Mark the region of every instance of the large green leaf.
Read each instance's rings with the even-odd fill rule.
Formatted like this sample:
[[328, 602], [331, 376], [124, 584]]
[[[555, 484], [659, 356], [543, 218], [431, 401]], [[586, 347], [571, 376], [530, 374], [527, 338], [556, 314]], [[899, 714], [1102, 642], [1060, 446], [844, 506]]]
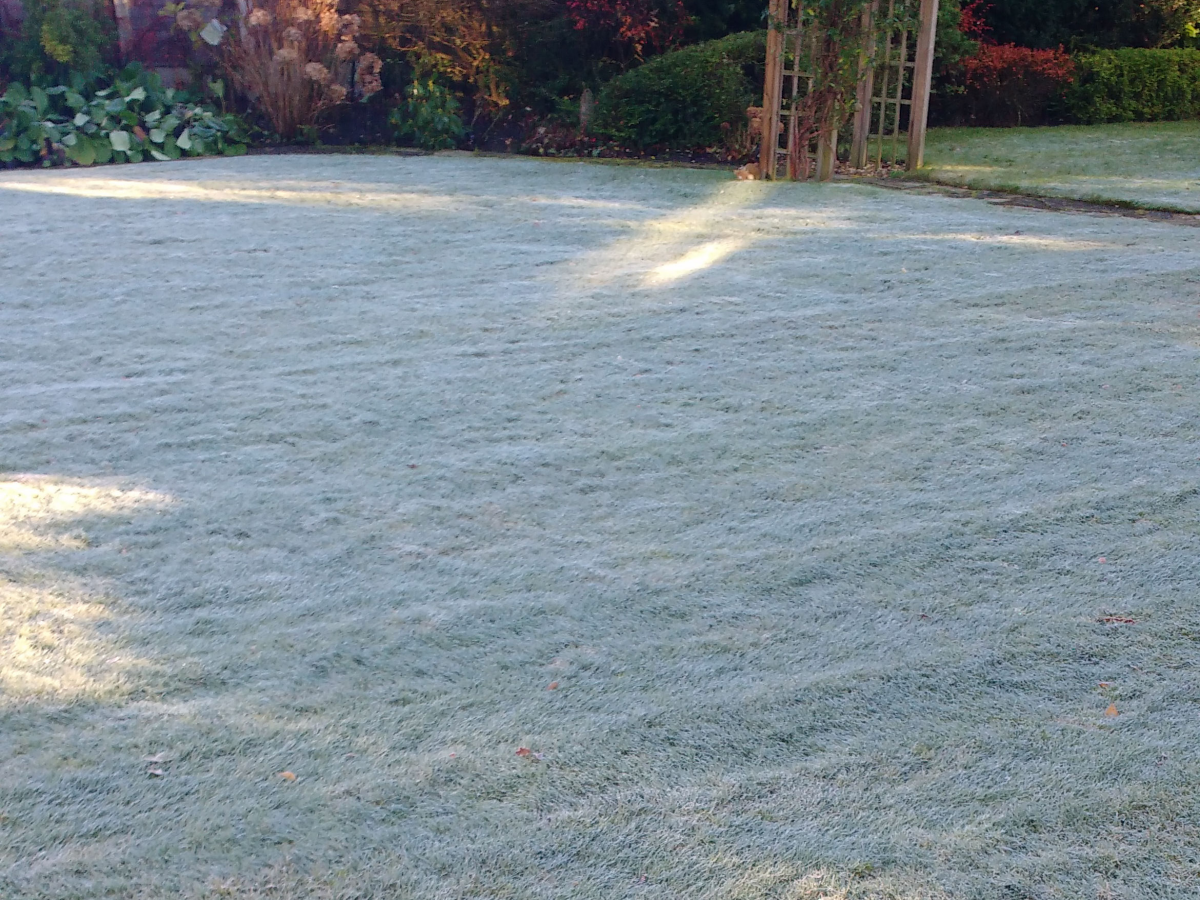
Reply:
[[34, 85], [30, 91], [30, 96], [34, 103], [38, 116], [43, 118], [49, 106], [49, 98], [44, 90]]
[[99, 138], [92, 141], [95, 153], [95, 161], [99, 164], [107, 164], [113, 160], [113, 152], [110, 141]]
[[144, 100], [147, 95], [145, 90], [142, 86], [138, 86], [125, 97], [125, 102], [132, 102]]
[[81, 127], [87, 124], [91, 120], [88, 114], [84, 112], [78, 112], [73, 119], [73, 124], [77, 127]]
[[176, 143], [180, 149], [186, 151], [192, 149], [192, 139], [189, 130], [185, 128], [183, 132], [176, 138]]
[[120, 152], [129, 152], [131, 145], [131, 137], [129, 133], [121, 130], [114, 130], [109, 133], [109, 139], [113, 150]]
[[67, 158], [82, 166], [92, 166], [97, 160], [96, 148], [93, 141], [84, 137], [80, 137], [74, 145], [67, 148], [66, 153]]

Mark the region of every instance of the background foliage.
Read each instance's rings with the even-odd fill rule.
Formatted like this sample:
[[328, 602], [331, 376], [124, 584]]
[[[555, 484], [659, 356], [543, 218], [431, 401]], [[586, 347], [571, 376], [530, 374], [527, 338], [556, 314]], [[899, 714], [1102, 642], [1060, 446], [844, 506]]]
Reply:
[[[289, 18], [295, 0], [262, 0], [254, 5], [281, 12], [269, 28], [251, 29], [252, 37], [271, 34], [258, 53], [240, 53], [230, 41], [242, 28], [235, 2], [189, 6], [185, 0], [165, 10], [192, 39], [193, 97], [210, 101], [261, 126], [260, 138], [341, 142], [398, 141], [423, 147], [560, 148], [554, 152], [647, 151], [657, 148], [712, 150], [728, 156], [750, 151], [746, 107], [760, 104], [766, 0], [340, 0], [335, 13], [355, 21], [353, 38], [309, 48], [318, 32]], [[1184, 48], [1200, 44], [1200, 0], [941, 0], [932, 123], [997, 125], [1142, 120], [1195, 116], [1195, 64]], [[92, 92], [112, 85], [118, 63], [111, 0], [25, 0], [26, 18], [0, 30], [0, 92], [9, 81], [48, 90], [82, 82]], [[214, 15], [228, 30], [225, 44], [215, 48], [197, 37]], [[590, 135], [580, 130], [580, 99], [586, 89], [598, 99]], [[819, 0], [820, 9], [853, 5], [854, 0]], [[297, 67], [278, 56], [305, 48]], [[343, 58], [332, 54], [352, 42], [355, 52]], [[298, 29], [306, 40], [286, 37]]]
[[1165, 47], [1176, 46], [1195, 37], [1192, 26], [1200, 20], [1200, 0], [993, 0], [987, 7], [984, 15], [993, 40], [997, 43], [1012, 43], [1033, 48], [1054, 48], [1062, 45], [1069, 50], [1127, 47]]
[[246, 137], [237, 118], [192, 102], [172, 89], [164, 89], [158, 76], [135, 66], [124, 70], [108, 88], [90, 92], [81, 76], [76, 76], [70, 86], [38, 87], [11, 83], [0, 100], [0, 163], [56, 165], [71, 163], [87, 166], [99, 163], [159, 161], [209, 154], [241, 155], [246, 152]]

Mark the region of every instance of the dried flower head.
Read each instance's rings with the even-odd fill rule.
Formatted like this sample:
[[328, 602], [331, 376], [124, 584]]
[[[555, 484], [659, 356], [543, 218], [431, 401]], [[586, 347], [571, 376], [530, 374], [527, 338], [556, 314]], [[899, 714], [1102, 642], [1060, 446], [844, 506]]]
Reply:
[[312, 21], [316, 18], [314, 11], [308, 7], [304, 6], [300, 6], [295, 9], [292, 15], [293, 22], [300, 24]]
[[309, 62], [303, 67], [304, 75], [309, 79], [319, 84], [326, 84], [330, 81], [331, 73], [325, 66], [318, 62]]
[[199, 30], [204, 24], [204, 20], [200, 12], [194, 9], [181, 9], [176, 16], [176, 24], [181, 30], [189, 32]]
[[340, 17], [336, 10], [326, 9], [320, 16], [320, 29], [325, 33], [332, 36], [337, 34], [340, 29]]
[[271, 14], [268, 10], [261, 8], [256, 8], [247, 16], [247, 21], [250, 26], [257, 27], [265, 27], [271, 24], [273, 18]]
[[331, 84], [328, 88], [328, 94], [333, 103], [341, 103], [346, 97], [348, 92], [345, 86], [338, 84]]
[[303, 34], [300, 29], [293, 26], [290, 26], [283, 31], [283, 36], [284, 40], [290, 43], [299, 43], [303, 38]]
[[338, 44], [335, 55], [338, 60], [343, 62], [351, 60], [357, 57], [360, 53], [360, 49], [356, 42], [352, 40], [346, 40]]
[[340, 16], [340, 30], [343, 37], [354, 37], [360, 33], [362, 21], [361, 17], [355, 14]]
[[382, 82], [378, 75], [373, 75], [360, 72], [356, 76], [356, 80], [360, 95], [364, 98], [368, 97], [382, 90], [383, 86]]
[[296, 63], [299, 59], [299, 52], [294, 48], [287, 47], [279, 49], [275, 52], [274, 57], [275, 62], [282, 64], [287, 64]]
[[356, 74], [356, 82], [360, 95], [365, 98], [380, 91], [383, 87], [380, 75], [382, 68], [382, 60], [375, 53], [365, 53], [360, 57]]

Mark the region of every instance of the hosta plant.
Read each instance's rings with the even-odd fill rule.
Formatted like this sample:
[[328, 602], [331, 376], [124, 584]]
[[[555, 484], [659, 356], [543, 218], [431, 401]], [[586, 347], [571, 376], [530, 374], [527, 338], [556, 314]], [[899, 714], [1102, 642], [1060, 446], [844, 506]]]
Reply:
[[223, 115], [206, 106], [186, 101], [185, 96], [171, 89], [163, 89], [157, 75], [129, 68], [109, 87], [85, 93], [82, 83], [45, 88], [11, 84], [0, 100], [0, 163], [40, 164], [46, 166], [71, 163], [85, 166], [110, 162], [140, 162], [147, 159], [168, 160], [210, 154], [239, 155], [246, 151], [244, 129], [235, 116]]

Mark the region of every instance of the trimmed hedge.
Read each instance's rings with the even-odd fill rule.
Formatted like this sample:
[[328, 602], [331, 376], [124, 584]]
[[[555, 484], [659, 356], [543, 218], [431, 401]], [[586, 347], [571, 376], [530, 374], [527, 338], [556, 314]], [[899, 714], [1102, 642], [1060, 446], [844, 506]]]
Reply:
[[737, 34], [665, 54], [608, 82], [600, 92], [591, 129], [595, 135], [638, 150], [656, 146], [683, 149], [717, 146], [725, 142], [728, 130], [746, 126], [746, 107], [761, 104], [766, 31]]
[[1077, 81], [1067, 92], [1066, 110], [1069, 119], [1084, 124], [1141, 121], [1168, 121], [1200, 117], [1200, 50], [1121, 49], [1082, 54], [1075, 57]]

